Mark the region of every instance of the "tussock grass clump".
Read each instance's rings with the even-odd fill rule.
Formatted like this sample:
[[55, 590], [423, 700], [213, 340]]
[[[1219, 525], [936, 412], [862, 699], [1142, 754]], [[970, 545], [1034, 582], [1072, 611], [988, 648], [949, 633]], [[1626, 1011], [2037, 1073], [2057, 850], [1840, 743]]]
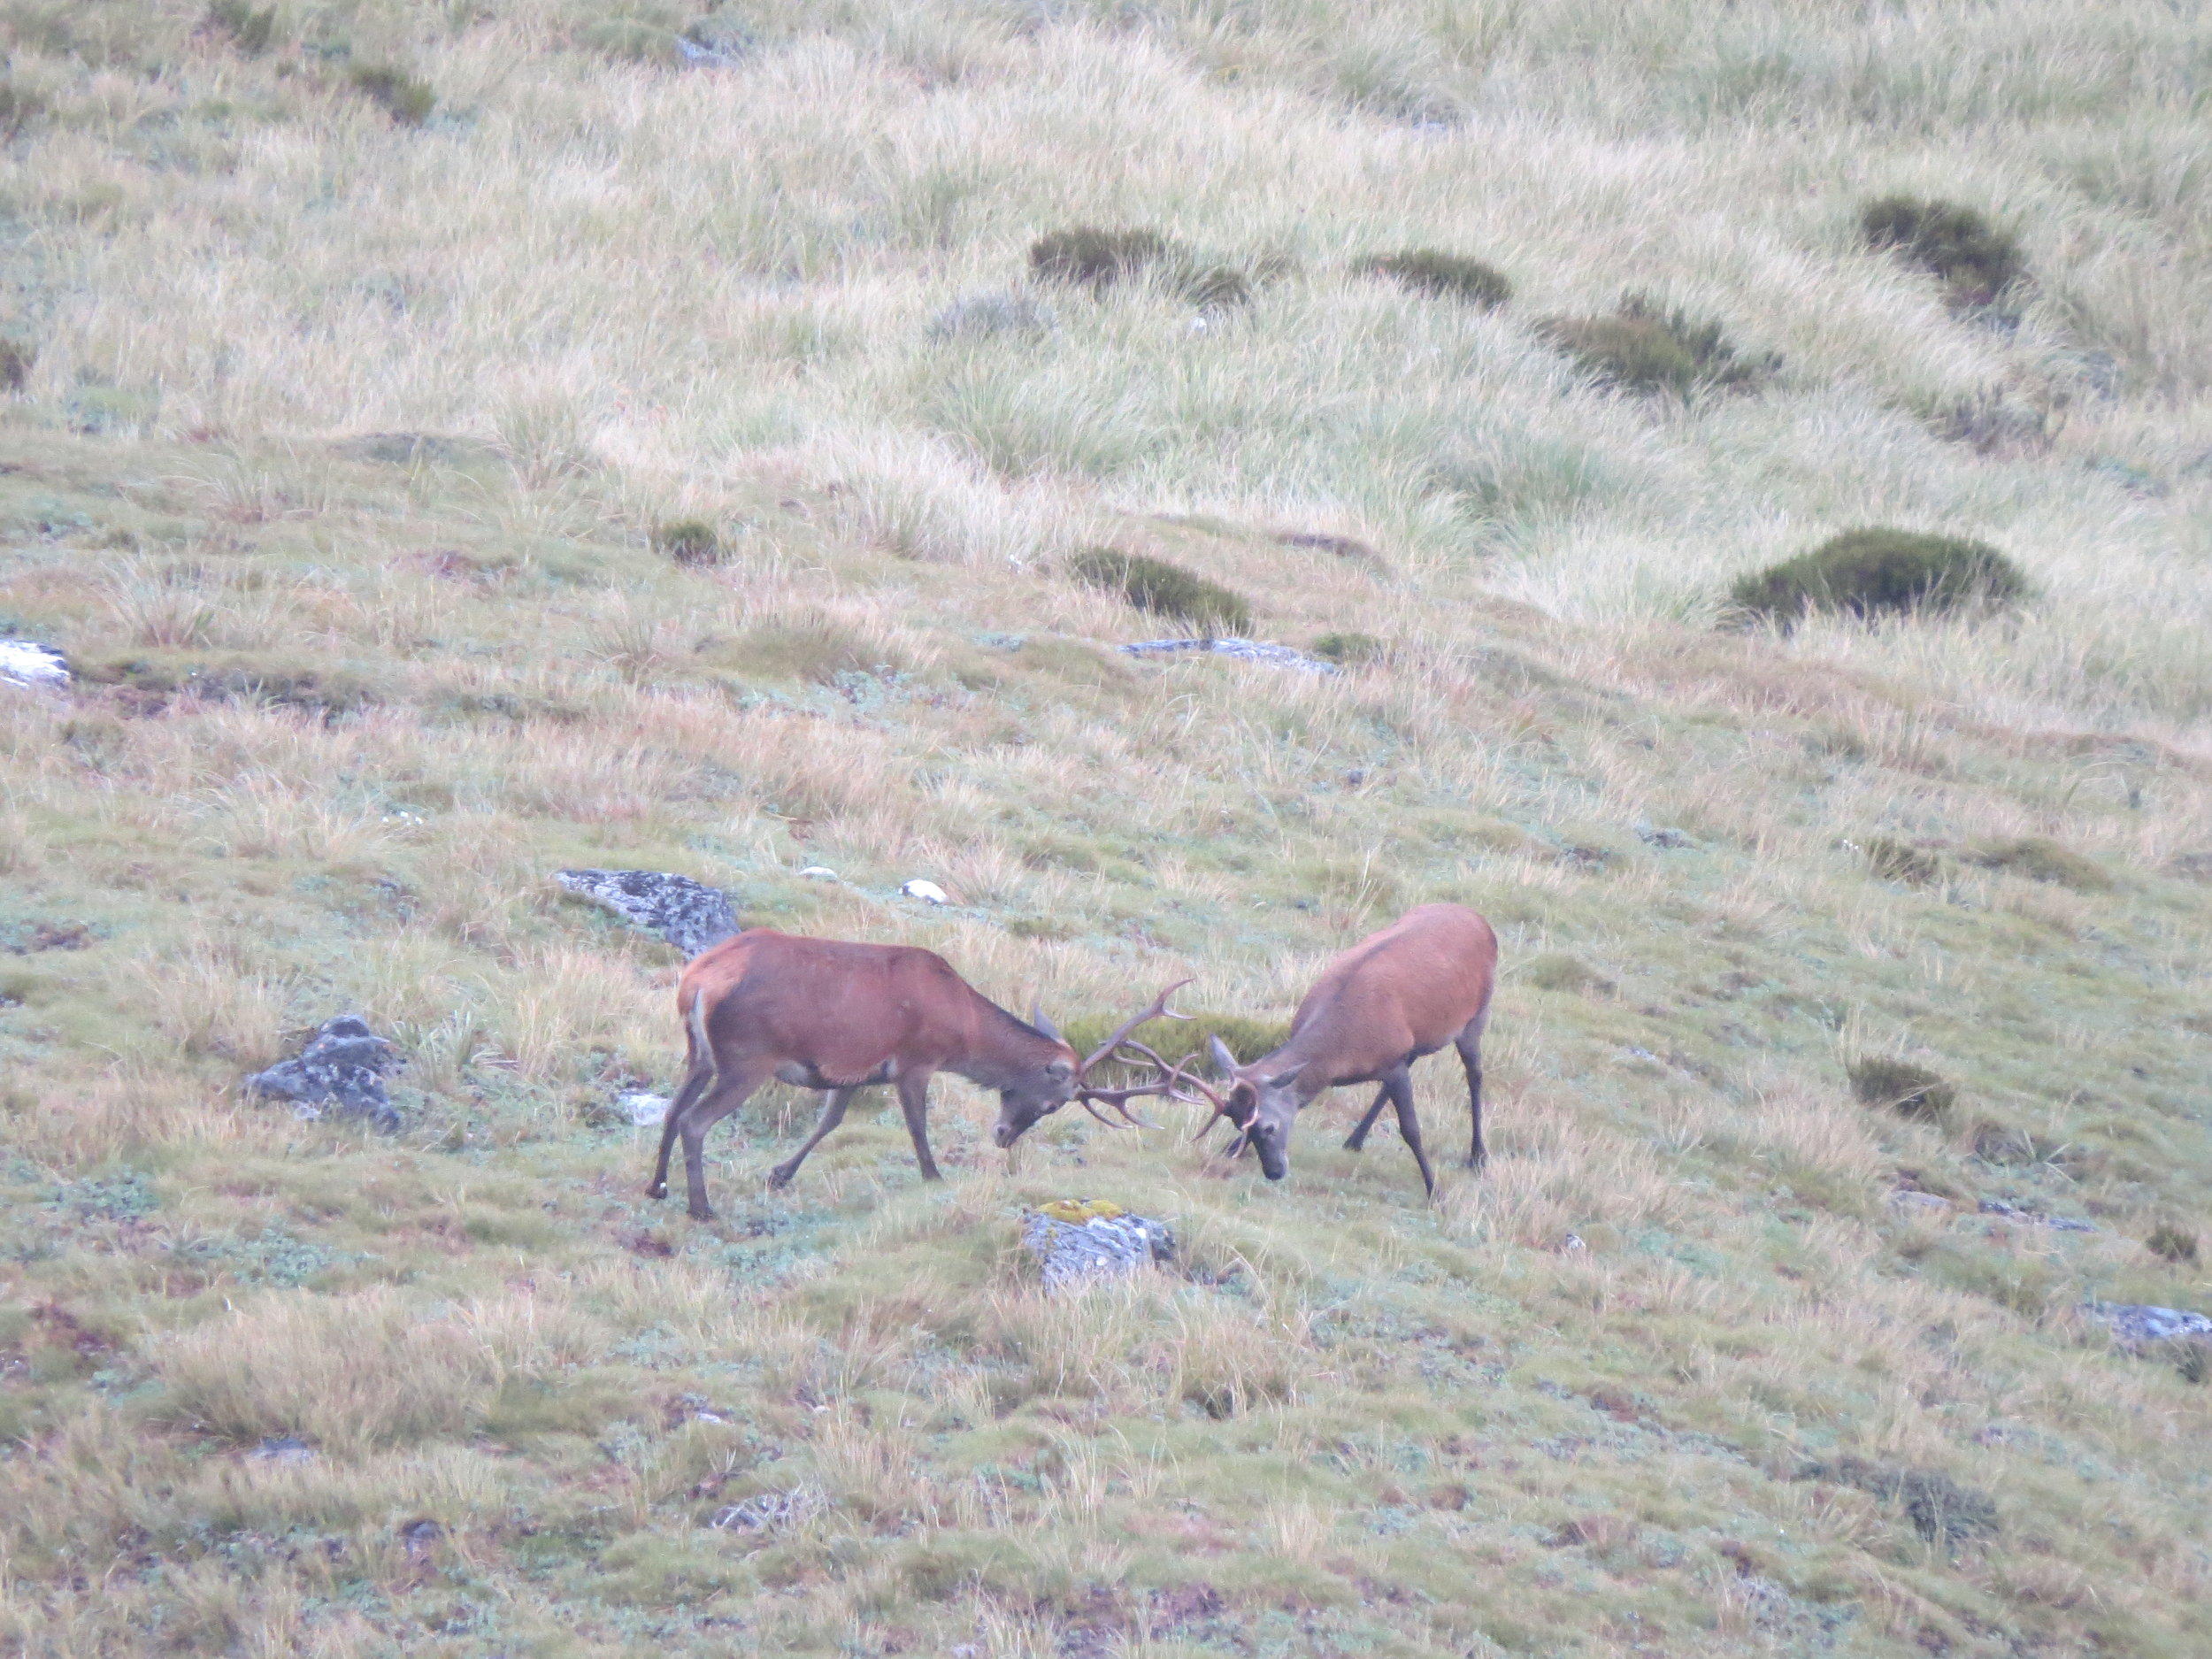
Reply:
[[1855, 1099], [1865, 1105], [1889, 1108], [1909, 1120], [1939, 1122], [1955, 1104], [1956, 1087], [1934, 1071], [1893, 1056], [1871, 1056], [1849, 1061], [1847, 1070]]
[[2154, 1226], [2145, 1239], [2145, 1246], [2152, 1254], [2177, 1265], [2196, 1263], [2200, 1258], [2200, 1240], [2195, 1232], [2170, 1221], [2162, 1221]]
[[1251, 626], [1249, 603], [1233, 591], [1167, 561], [1100, 545], [1081, 550], [1069, 564], [1070, 573], [1087, 585], [1118, 595], [1140, 610], [1179, 620], [1205, 630], [1210, 637], [1217, 633], [1241, 634]]
[[2039, 881], [2087, 892], [2108, 892], [2114, 885], [2111, 878], [2093, 861], [2045, 837], [2022, 837], [1981, 843], [1966, 853], [1967, 859], [1979, 867], [2007, 871]]
[[239, 52], [247, 57], [257, 57], [268, 50], [274, 40], [277, 19], [275, 6], [256, 8], [245, 0], [216, 0], [209, 8], [205, 26], [227, 36]]
[[2015, 237], [1996, 228], [1978, 211], [1949, 200], [1898, 196], [1885, 196], [1863, 206], [1860, 226], [1868, 242], [1876, 249], [1892, 251], [1939, 278], [1947, 287], [1952, 304], [1962, 308], [1990, 305], [2008, 287], [2025, 274], [2025, 265]]
[[1391, 278], [1409, 289], [1439, 297], [1453, 299], [1488, 311], [1501, 307], [1511, 298], [1512, 286], [1509, 279], [1494, 267], [1468, 257], [1432, 250], [1413, 250], [1362, 259], [1353, 265], [1355, 273]]
[[405, 127], [420, 127], [435, 109], [436, 95], [427, 83], [391, 65], [363, 65], [354, 67], [348, 77], [355, 88], [385, 111], [396, 124]]
[[1346, 666], [1363, 665], [1381, 660], [1385, 649], [1381, 641], [1363, 632], [1330, 632], [1317, 638], [1311, 646], [1312, 654], [1327, 661]]
[[1973, 604], [1999, 609], [2027, 596], [2031, 586], [2018, 565], [2002, 552], [1979, 541], [1870, 526], [1839, 534], [1810, 551], [1740, 579], [1731, 592], [1731, 603], [1743, 613], [1787, 623], [1813, 611], [1837, 612], [1860, 617], [1956, 610]]
[[1179, 245], [1149, 229], [1106, 229], [1091, 227], [1073, 227], [1045, 234], [1033, 242], [1029, 256], [1032, 271], [1041, 279], [1079, 284], [1098, 292], [1117, 283], [1138, 277], [1155, 265], [1185, 257]]
[[696, 566], [718, 563], [724, 550], [719, 532], [712, 523], [699, 519], [685, 519], [659, 524], [649, 534], [652, 548], [680, 565]]
[[1043, 337], [1056, 332], [1059, 324], [1051, 308], [1023, 294], [1008, 292], [973, 295], [962, 297], [935, 314], [928, 327], [929, 337], [938, 341], [990, 338], [1005, 335]]
[[1781, 367], [1778, 355], [1740, 357], [1718, 322], [1694, 318], [1680, 308], [1666, 309], [1647, 294], [1630, 293], [1611, 315], [1547, 319], [1539, 329], [1546, 338], [1574, 357], [1584, 370], [1622, 389], [1686, 397], [1701, 387], [1745, 388], [1770, 377]]
[[0, 336], [0, 391], [13, 392], [20, 390], [27, 385], [37, 355], [35, 346], [21, 340]]
[[1931, 886], [1941, 878], [1944, 864], [1939, 855], [1891, 837], [1872, 837], [1864, 842], [1861, 849], [1870, 869], [1879, 878], [1916, 887]]

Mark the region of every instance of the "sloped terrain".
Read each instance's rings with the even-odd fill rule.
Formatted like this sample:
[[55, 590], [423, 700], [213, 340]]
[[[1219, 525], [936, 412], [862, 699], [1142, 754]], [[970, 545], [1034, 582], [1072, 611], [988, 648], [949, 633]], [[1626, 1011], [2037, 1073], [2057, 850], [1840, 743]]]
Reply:
[[[123, 1], [0, 9], [11, 54], [0, 124], [0, 634], [58, 649], [70, 687], [0, 689], [0, 1632], [20, 1652], [2193, 1655], [2206, 1594], [2206, 1347], [2115, 1345], [2099, 1306], [2212, 1307], [2200, 1243], [2212, 1164], [2212, 485], [2199, 15], [2163, 6], [1523, 7], [618, 7], [552, 2], [186, 7]], [[1071, 1111], [997, 1153], [989, 1097], [941, 1079], [932, 1132], [948, 1180], [923, 1187], [896, 1113], [861, 1108], [782, 1194], [764, 1189], [815, 1097], [772, 1089], [713, 1140], [715, 1223], [642, 1197], [653, 1144], [618, 1097], [675, 1081], [674, 951], [555, 885], [572, 866], [676, 871], [728, 890], [748, 922], [934, 947], [998, 1000], [1096, 1033], [1166, 985], [1245, 1052], [1280, 1026], [1327, 956], [1420, 901], [1475, 905], [1506, 948], [1489, 1047], [1491, 1164], [1426, 1202], [1395, 1134], [1339, 1149], [1363, 1096], [1312, 1108], [1279, 1187], [1188, 1141], [1195, 1114], [1114, 1133]], [[1739, 579], [1866, 525], [1986, 541], [2025, 576], [2017, 603], [1747, 621], [1727, 603]], [[1048, 1299], [1018, 1240], [1025, 1205], [1108, 1197], [1175, 1229], [1179, 1266], [1127, 1286]], [[239, 1084], [346, 1011], [396, 1041], [396, 1136], [247, 1098]], [[1898, 193], [1963, 201], [2016, 243], [2025, 278], [1970, 293], [1862, 232], [1863, 204]], [[1252, 634], [1331, 664], [1117, 651], [1233, 613], [1083, 578], [1097, 548], [1167, 564], [1243, 603]], [[1034, 238], [1079, 227], [1155, 234], [1076, 279], [1030, 267]], [[1482, 261], [1510, 292], [1389, 280], [1368, 262], [1426, 248]], [[1432, 1149], [1464, 1150], [1464, 1094], [1448, 1055], [1416, 1073]]]

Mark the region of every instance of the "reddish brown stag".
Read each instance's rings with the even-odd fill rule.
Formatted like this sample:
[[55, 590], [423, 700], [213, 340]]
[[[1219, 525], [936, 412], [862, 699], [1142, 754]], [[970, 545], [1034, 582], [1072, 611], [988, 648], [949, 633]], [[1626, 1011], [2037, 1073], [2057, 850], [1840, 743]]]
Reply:
[[923, 1179], [941, 1179], [926, 1136], [927, 1087], [933, 1073], [949, 1070], [1000, 1094], [1001, 1107], [993, 1140], [1009, 1148], [1034, 1123], [1074, 1100], [1104, 1122], [1101, 1101], [1133, 1124], [1126, 1099], [1163, 1089], [1093, 1090], [1083, 1083], [1089, 1068], [1127, 1042], [1135, 1027], [1165, 1012], [1166, 991], [1087, 1060], [1080, 1059], [1040, 1011], [1025, 1022], [972, 988], [943, 958], [926, 949], [812, 939], [754, 928], [712, 947], [687, 964], [678, 986], [678, 1005], [688, 1039], [687, 1073], [667, 1112], [649, 1196], [665, 1198], [672, 1149], [680, 1136], [685, 1152], [689, 1211], [695, 1217], [711, 1217], [704, 1184], [703, 1146], [705, 1132], [772, 1079], [829, 1094], [819, 1120], [803, 1146], [770, 1173], [771, 1187], [786, 1187], [812, 1148], [839, 1124], [859, 1089], [883, 1084], [895, 1086]]
[[1224, 1094], [1207, 1089], [1218, 1118], [1228, 1117], [1240, 1133], [1231, 1150], [1256, 1149], [1267, 1179], [1279, 1181], [1286, 1173], [1288, 1139], [1299, 1110], [1333, 1086], [1379, 1083], [1374, 1102], [1345, 1145], [1357, 1152], [1386, 1102], [1394, 1104], [1402, 1133], [1432, 1194], [1435, 1176], [1424, 1148], [1412, 1094], [1409, 1068], [1414, 1062], [1452, 1043], [1458, 1049], [1468, 1081], [1472, 1131], [1468, 1168], [1479, 1168], [1486, 1156], [1482, 1137], [1480, 1045], [1494, 989], [1498, 949], [1494, 932], [1481, 916], [1459, 905], [1437, 903], [1421, 906], [1337, 956], [1300, 1004], [1286, 1043], [1261, 1058], [1241, 1064], [1217, 1037], [1212, 1041], [1213, 1057], [1229, 1083]]

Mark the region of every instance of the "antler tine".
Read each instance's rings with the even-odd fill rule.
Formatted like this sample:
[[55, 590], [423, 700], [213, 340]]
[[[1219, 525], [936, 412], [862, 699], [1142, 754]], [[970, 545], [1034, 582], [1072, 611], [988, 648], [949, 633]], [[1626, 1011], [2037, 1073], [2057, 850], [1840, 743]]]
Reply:
[[1168, 998], [1176, 991], [1194, 981], [1194, 976], [1174, 983], [1162, 991], [1147, 1009], [1116, 1029], [1107, 1040], [1084, 1061], [1079, 1070], [1079, 1077], [1111, 1055], [1134, 1030], [1156, 1018], [1187, 1019], [1194, 1017], [1176, 1013], [1165, 1007]]

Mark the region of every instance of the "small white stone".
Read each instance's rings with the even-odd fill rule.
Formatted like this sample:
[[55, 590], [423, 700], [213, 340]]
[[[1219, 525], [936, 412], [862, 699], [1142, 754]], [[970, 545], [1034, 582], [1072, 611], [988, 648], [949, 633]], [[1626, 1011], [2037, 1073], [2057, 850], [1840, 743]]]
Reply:
[[836, 880], [840, 879], [834, 870], [818, 864], [807, 866], [800, 870], [799, 874], [803, 879], [833, 880]]
[[917, 878], [904, 883], [900, 890], [902, 895], [935, 905], [945, 905], [950, 902], [949, 897], [941, 887], [926, 879]]

